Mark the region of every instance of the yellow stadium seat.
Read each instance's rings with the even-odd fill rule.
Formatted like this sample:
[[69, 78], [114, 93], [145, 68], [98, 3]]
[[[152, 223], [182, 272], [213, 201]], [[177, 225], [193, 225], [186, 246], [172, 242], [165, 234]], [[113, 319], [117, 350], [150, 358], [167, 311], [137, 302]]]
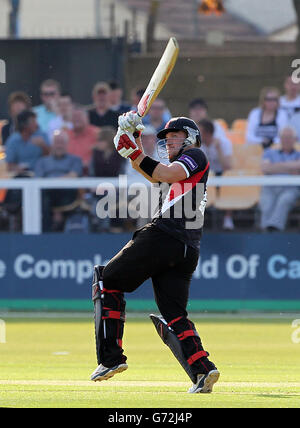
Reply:
[[231, 129], [233, 130], [231, 131], [239, 131], [243, 133], [246, 133], [247, 123], [247, 119], [237, 119], [233, 121]]
[[225, 119], [220, 118], [215, 120], [219, 125], [221, 125], [224, 130], [228, 130], [229, 128], [229, 127]]
[[242, 131], [237, 131], [227, 130], [226, 133], [227, 138], [233, 143], [231, 144], [245, 144], [245, 133], [241, 132]]
[[[259, 202], [260, 194], [260, 186], [221, 186], [220, 190], [215, 202], [214, 206], [218, 209], [226, 211], [229, 210], [246, 210], [252, 208]], [[235, 176], [247, 176], [260, 175], [259, 171], [254, 169], [252, 170], [234, 170], [226, 171], [223, 175], [224, 177]]]
[[233, 168], [241, 170], [244, 169], [254, 169], [260, 171], [261, 169], [261, 164], [263, 152], [263, 148], [258, 144], [253, 145], [237, 144], [233, 144]]

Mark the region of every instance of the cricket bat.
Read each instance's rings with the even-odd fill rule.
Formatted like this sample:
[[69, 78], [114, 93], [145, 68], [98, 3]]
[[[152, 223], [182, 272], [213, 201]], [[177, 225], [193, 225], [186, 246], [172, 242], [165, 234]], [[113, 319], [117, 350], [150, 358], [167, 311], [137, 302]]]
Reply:
[[164, 86], [168, 79], [176, 62], [178, 55], [179, 51], [179, 47], [177, 41], [174, 37], [171, 37], [168, 43], [157, 67], [154, 72], [148, 85], [137, 107], [137, 112], [140, 117], [144, 117], [149, 110], [152, 104]]

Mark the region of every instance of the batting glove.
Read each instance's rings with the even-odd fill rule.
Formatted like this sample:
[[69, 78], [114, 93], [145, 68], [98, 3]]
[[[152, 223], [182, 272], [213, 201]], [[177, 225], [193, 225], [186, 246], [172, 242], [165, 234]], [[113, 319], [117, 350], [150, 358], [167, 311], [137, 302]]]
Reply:
[[131, 160], [135, 160], [142, 152], [138, 147], [136, 143], [135, 144], [135, 139], [133, 135], [129, 132], [127, 132], [123, 130], [119, 127], [116, 135], [114, 138], [114, 144], [116, 148], [116, 149], [121, 156], [125, 158], [130, 158]]
[[143, 125], [141, 117], [134, 111], [129, 111], [131, 112], [124, 113], [123, 115], [119, 116], [118, 122], [119, 126], [123, 131], [127, 131], [131, 133], [132, 134], [136, 131], [143, 131], [144, 129], [144, 125]]

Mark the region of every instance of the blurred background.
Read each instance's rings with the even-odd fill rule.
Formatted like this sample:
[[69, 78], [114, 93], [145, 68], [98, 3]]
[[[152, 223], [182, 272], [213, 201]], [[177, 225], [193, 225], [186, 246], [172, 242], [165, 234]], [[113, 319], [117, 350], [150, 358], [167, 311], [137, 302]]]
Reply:
[[[109, 182], [118, 186], [120, 174], [135, 182], [144, 182], [114, 150], [113, 141], [119, 115], [136, 108], [170, 36], [176, 37], [180, 47], [179, 58], [169, 80], [145, 119], [144, 148], [147, 154], [157, 159], [156, 134], [172, 116], [189, 116], [198, 124], [202, 137], [202, 148], [211, 164], [202, 254], [192, 284], [190, 310], [234, 311], [247, 310], [293, 311], [300, 310], [300, 261], [298, 253], [300, 218], [300, 0], [166, 0], [0, 0], [0, 248], [0, 309], [20, 309], [91, 310], [90, 285], [93, 265], [104, 263], [126, 243], [135, 228], [147, 223], [147, 219], [121, 218], [116, 203], [116, 218], [99, 219], [96, 209], [102, 196], [96, 194], [96, 186]], [[129, 310], [149, 310], [154, 307], [151, 287], [145, 283], [129, 301]], [[201, 288], [201, 281], [209, 281], [210, 287]]]

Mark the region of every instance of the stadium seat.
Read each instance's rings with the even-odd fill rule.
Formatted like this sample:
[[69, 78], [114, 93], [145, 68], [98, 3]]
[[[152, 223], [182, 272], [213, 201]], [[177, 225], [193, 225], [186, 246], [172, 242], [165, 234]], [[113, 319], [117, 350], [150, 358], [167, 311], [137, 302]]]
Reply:
[[263, 152], [261, 145], [249, 145], [233, 144], [233, 168], [239, 170], [248, 169], [252, 170], [253, 169], [261, 171], [261, 163]]
[[241, 132], [245, 134], [246, 133], [247, 123], [247, 119], [237, 119], [233, 121], [231, 129], [233, 130], [231, 131], [237, 131]]
[[[252, 208], [259, 202], [260, 194], [260, 186], [222, 186], [217, 197], [214, 205], [217, 209], [226, 211], [229, 210], [246, 210]], [[223, 177], [242, 176], [247, 176], [260, 175], [259, 171], [252, 169], [248, 170], [244, 169], [245, 170], [234, 170], [226, 171], [223, 175]]]
[[222, 126], [222, 127], [225, 131], [229, 129], [229, 127], [226, 121], [225, 120], [225, 119], [220, 118], [215, 120], [218, 124]]
[[240, 131], [237, 131], [227, 130], [226, 133], [227, 138], [233, 143], [231, 144], [245, 144], [245, 133]]

